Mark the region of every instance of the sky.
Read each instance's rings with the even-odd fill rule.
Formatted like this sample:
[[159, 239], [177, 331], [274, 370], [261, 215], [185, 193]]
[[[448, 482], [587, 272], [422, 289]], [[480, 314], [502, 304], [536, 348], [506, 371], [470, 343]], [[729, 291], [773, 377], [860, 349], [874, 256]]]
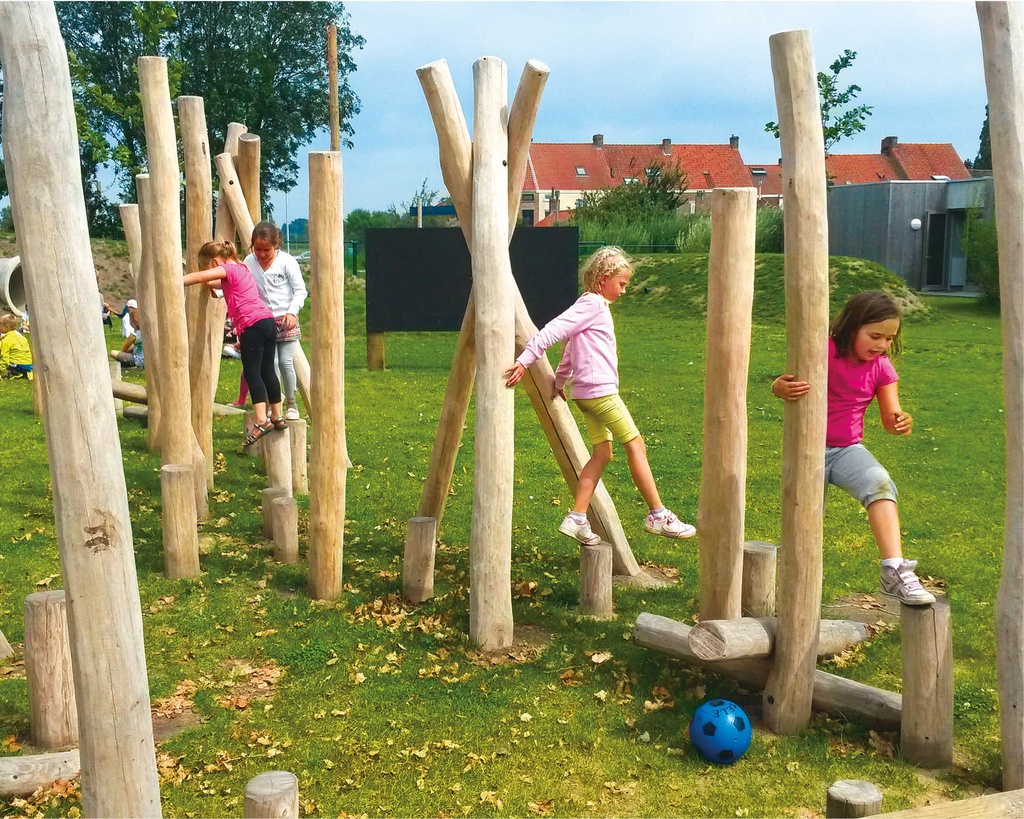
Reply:
[[[594, 134], [603, 134], [606, 143], [660, 143], [664, 137], [678, 144], [727, 143], [731, 134], [740, 137], [740, 151], [747, 164], [776, 163], [780, 155], [778, 140], [763, 131], [766, 122], [777, 119], [768, 41], [772, 33], [809, 29], [817, 68], [824, 71], [846, 48], [858, 52], [854, 64], [839, 75], [842, 88], [854, 82], [863, 88], [858, 101], [874, 107], [864, 133], [838, 143], [834, 153], [878, 153], [882, 138], [893, 134], [903, 142], [949, 142], [963, 159], [976, 157], [986, 101], [980, 38], [974, 3], [946, 0], [911, 2], [756, 2], [663, 0], [630, 2], [523, 0], [516, 2], [357, 0], [345, 3], [352, 30], [367, 41], [354, 55], [357, 68], [349, 83], [362, 102], [362, 111], [352, 120], [354, 148], [343, 149], [344, 209], [384, 210], [410, 202], [425, 179], [428, 189], [445, 193], [438, 160], [436, 135], [415, 70], [440, 58], [448, 62], [469, 128], [473, 130], [472, 62], [483, 56], [497, 56], [507, 64], [510, 102], [527, 60], [537, 59], [550, 68], [533, 134], [536, 142], [590, 142]], [[327, 131], [299, 154], [299, 184], [287, 195], [272, 193], [276, 221], [308, 215], [307, 150], [328, 150]]]

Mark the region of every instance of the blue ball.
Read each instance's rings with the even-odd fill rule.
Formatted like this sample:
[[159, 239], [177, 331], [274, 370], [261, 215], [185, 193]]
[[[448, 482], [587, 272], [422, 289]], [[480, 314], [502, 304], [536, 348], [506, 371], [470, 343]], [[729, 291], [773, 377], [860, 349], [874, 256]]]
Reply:
[[752, 734], [750, 720], [740, 706], [730, 701], [722, 699], [714, 699], [705, 702], [697, 708], [691, 721], [689, 730], [691, 742], [703, 758], [710, 762], [718, 764], [731, 764], [742, 757], [750, 745]]

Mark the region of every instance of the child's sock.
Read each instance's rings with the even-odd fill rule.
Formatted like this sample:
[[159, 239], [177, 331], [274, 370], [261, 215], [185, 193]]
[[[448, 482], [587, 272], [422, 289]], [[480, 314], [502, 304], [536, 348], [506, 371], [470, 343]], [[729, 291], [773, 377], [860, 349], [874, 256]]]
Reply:
[[651, 509], [649, 513], [652, 516], [656, 519], [664, 518], [668, 511], [665, 506], [661, 506], [656, 509]]
[[892, 558], [882, 559], [881, 563], [884, 568], [891, 568], [896, 569], [903, 563], [904, 559], [903, 557]]
[[567, 514], [578, 524], [582, 524], [587, 522], [587, 517], [586, 513], [582, 513], [574, 511], [571, 511]]

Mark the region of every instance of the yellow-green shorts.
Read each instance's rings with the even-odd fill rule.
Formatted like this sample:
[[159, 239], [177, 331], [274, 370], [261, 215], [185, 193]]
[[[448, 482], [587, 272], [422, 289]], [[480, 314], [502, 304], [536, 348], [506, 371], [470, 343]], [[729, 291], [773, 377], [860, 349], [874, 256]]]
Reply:
[[640, 434], [627, 408], [619, 395], [616, 393], [611, 395], [588, 399], [574, 399], [583, 415], [592, 445], [615, 440], [623, 444], [639, 436]]

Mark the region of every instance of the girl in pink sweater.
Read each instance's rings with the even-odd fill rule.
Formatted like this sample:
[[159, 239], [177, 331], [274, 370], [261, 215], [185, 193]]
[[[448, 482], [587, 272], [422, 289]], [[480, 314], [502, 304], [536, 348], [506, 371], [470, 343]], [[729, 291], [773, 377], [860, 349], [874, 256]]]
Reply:
[[286, 429], [286, 422], [282, 413], [282, 399], [280, 383], [275, 369], [277, 328], [273, 314], [260, 297], [255, 280], [247, 267], [239, 262], [234, 244], [230, 241], [206, 242], [199, 250], [198, 261], [202, 270], [184, 275], [184, 285], [204, 284], [222, 289], [232, 324], [240, 339], [240, 350], [244, 375], [251, 393], [256, 424], [244, 439], [244, 446], [250, 446], [270, 431]]
[[565, 340], [562, 358], [555, 373], [554, 387], [558, 396], [565, 400], [564, 385], [571, 379], [571, 396], [583, 414], [593, 447], [592, 456], [580, 473], [573, 508], [558, 527], [559, 532], [588, 545], [600, 543], [600, 537], [594, 534], [587, 519], [589, 504], [604, 469], [612, 458], [612, 440], [618, 440], [626, 451], [631, 477], [650, 509], [643, 528], [648, 532], [675, 539], [691, 538], [697, 532], [692, 525], [683, 522], [663, 506], [647, 459], [645, 444], [618, 392], [617, 352], [612, 319], [608, 306], [625, 293], [632, 274], [630, 262], [619, 247], [609, 246], [600, 249], [589, 259], [583, 270], [584, 294], [567, 310], [551, 321], [532, 338], [507, 374], [507, 386], [512, 387], [522, 379], [527, 368], [540, 358], [548, 347]]

